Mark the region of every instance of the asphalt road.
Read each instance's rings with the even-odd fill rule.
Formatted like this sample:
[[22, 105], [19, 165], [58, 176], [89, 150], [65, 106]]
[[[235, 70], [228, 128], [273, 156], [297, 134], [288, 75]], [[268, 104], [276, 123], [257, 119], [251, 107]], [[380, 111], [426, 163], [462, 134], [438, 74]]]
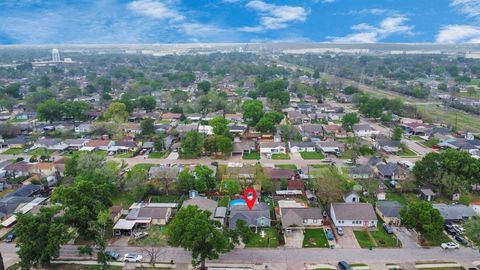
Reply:
[[[416, 248], [386, 249], [374, 249], [371, 251], [367, 249], [323, 249], [311, 248], [305, 249], [295, 248], [259, 249], [236, 249], [229, 253], [221, 255], [219, 259], [211, 262], [230, 264], [239, 264], [254, 263], [258, 264], [267, 263], [284, 264], [289, 268], [296, 265], [302, 265], [305, 263], [336, 263], [342, 260], [351, 262], [371, 264], [388, 263], [414, 263], [418, 261], [450, 261], [457, 262], [467, 267], [472, 265], [472, 262], [479, 260], [480, 256], [479, 252], [470, 248], [462, 248], [458, 250], [443, 250], [440, 248], [428, 248], [430, 249]], [[191, 262], [190, 253], [179, 248], [162, 248], [159, 257], [159, 261], [168, 262], [173, 259], [175, 263], [180, 263], [187, 264]], [[11, 265], [18, 260], [15, 245], [2, 243], [0, 246], [0, 250], [7, 265]], [[72, 245], [64, 245], [61, 250], [60, 259], [80, 259], [77, 250], [78, 246]], [[142, 248], [136, 247], [110, 247], [121, 254], [130, 253], [142, 253]], [[147, 259], [144, 253], [144, 261]]]

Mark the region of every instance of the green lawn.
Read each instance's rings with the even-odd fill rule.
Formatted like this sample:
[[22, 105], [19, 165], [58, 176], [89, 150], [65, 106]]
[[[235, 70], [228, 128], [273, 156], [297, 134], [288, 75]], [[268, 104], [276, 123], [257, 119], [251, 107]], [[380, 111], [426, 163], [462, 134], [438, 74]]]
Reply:
[[366, 248], [375, 247], [375, 244], [374, 240], [370, 235], [368, 231], [354, 231], [354, 234], [357, 240], [357, 241], [361, 247], [362, 248]]
[[163, 158], [165, 154], [165, 152], [153, 152], [151, 153], [150, 153], [148, 157], [151, 158]]
[[130, 245], [139, 246], [152, 246], [163, 247], [167, 246], [167, 237], [165, 233], [165, 227], [163, 226], [156, 225], [152, 225], [147, 230], [148, 234], [147, 236], [137, 240], [135, 240], [132, 238], [129, 242]]
[[303, 247], [306, 248], [328, 248], [329, 244], [324, 231], [323, 229], [306, 229], [304, 233]]
[[377, 227], [377, 231], [373, 231], [369, 233], [374, 237], [376, 244], [377, 247], [388, 248], [393, 248], [401, 246], [401, 244], [399, 240], [397, 243], [397, 239], [395, 235], [396, 234], [388, 234], [383, 227], [383, 221], [377, 214], [378, 222]]
[[297, 166], [293, 164], [278, 164], [280, 165], [275, 165], [276, 168], [288, 169], [295, 170], [297, 169]]
[[16, 155], [23, 154], [24, 152], [24, 148], [9, 148], [9, 149], [3, 152], [2, 154], [7, 155]]
[[417, 135], [412, 135], [414, 136], [410, 136], [409, 139], [415, 141], [424, 141], [424, 139]]
[[272, 159], [275, 160], [289, 160], [290, 158], [288, 154], [284, 154], [279, 153], [275, 154], [272, 154]]
[[421, 241], [421, 245], [424, 246], [430, 246], [437, 247], [441, 245], [442, 243], [446, 242], [450, 242], [452, 241], [447, 235], [442, 232], [434, 237], [435, 238], [428, 238], [430, 239], [424, 238], [424, 241]]
[[[227, 196], [223, 197], [218, 201], [218, 206], [221, 207], [228, 207], [228, 202], [229, 204], [230, 198]], [[263, 196], [262, 197], [263, 199]]]
[[50, 155], [55, 151], [44, 149], [46, 148], [37, 148], [33, 150], [28, 152], [28, 154], [33, 155], [41, 156], [42, 155]]
[[397, 152], [398, 156], [404, 157], [408, 157], [417, 156], [417, 153], [416, 153], [410, 149], [406, 147], [402, 148], [398, 153]]
[[260, 158], [260, 153], [256, 152], [250, 152], [252, 153], [244, 154], [243, 156], [243, 160], [259, 160]]
[[323, 159], [324, 157], [324, 155], [320, 152], [300, 152], [301, 157], [306, 160], [316, 160]]
[[386, 195], [386, 200], [391, 201], [397, 201], [402, 205], [406, 205], [407, 203], [407, 202], [406, 198], [402, 196], [402, 194], [395, 192], [387, 192]]
[[134, 153], [132, 152], [127, 152], [123, 153], [119, 153], [114, 155], [114, 157], [119, 158], [132, 158]]
[[150, 202], [155, 203], [177, 203], [180, 201], [180, 197], [179, 197], [175, 195], [153, 195], [151, 196], [150, 197]]
[[[257, 233], [252, 237], [248, 243], [246, 243], [245, 247], [250, 248], [275, 248], [279, 246], [279, 235], [277, 235], [277, 230], [274, 228], [259, 228]], [[262, 230], [266, 232], [265, 237], [262, 238], [260, 234]]]

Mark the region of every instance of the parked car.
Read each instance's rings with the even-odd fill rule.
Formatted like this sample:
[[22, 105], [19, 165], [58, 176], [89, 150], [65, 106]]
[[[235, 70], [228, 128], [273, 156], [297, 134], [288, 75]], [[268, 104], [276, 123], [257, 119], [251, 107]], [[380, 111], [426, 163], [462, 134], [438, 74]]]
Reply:
[[340, 261], [338, 264], [339, 269], [342, 270], [352, 270], [352, 268], [348, 263], [344, 261]]
[[346, 160], [342, 162], [346, 165], [353, 165], [353, 161], [349, 160]]
[[458, 249], [459, 247], [460, 246], [456, 243], [452, 242], [445, 242], [447, 243], [442, 243], [441, 246], [442, 249]]
[[140, 262], [143, 258], [143, 256], [138, 254], [132, 253], [128, 253], [126, 254], [125, 255], [123, 261], [126, 262]]
[[326, 163], [333, 163], [333, 159], [329, 158], [325, 158], [321, 160], [321, 162]]
[[106, 255], [109, 259], [114, 260], [118, 260], [120, 254], [117, 252], [113, 250], [107, 250], [106, 253]]
[[136, 239], [140, 239], [147, 236], [149, 234], [146, 232], [137, 232], [133, 233], [133, 238]]
[[5, 239], [5, 242], [9, 243], [13, 242], [16, 237], [16, 233], [14, 232], [10, 232], [12, 233], [9, 233]]
[[445, 231], [450, 235], [454, 236], [458, 233], [457, 232], [455, 229], [451, 228]]
[[330, 230], [332, 229], [326, 229], [326, 236], [329, 241], [333, 241], [334, 240], [334, 236], [332, 231]]
[[460, 235], [456, 235], [454, 238], [455, 240], [461, 244], [466, 245], [468, 244], [468, 242], [464, 237]]
[[444, 228], [447, 232], [449, 229], [453, 229], [453, 224], [449, 223], [445, 223], [444, 226]]
[[384, 230], [389, 234], [393, 234], [394, 232], [393, 233], [393, 228], [389, 225], [384, 223], [383, 226]]
[[464, 228], [458, 225], [454, 224], [453, 223], [452, 228], [458, 232], [456, 233], [463, 233], [465, 232]]
[[342, 227], [337, 227], [337, 232], [339, 236], [343, 236], [344, 235], [344, 231]]

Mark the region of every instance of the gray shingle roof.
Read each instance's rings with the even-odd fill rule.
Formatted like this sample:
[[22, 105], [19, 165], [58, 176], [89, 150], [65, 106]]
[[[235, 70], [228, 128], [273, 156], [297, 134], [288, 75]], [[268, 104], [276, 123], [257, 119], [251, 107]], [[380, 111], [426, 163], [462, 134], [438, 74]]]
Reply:
[[257, 219], [262, 218], [266, 218], [270, 219], [270, 209], [268, 205], [264, 203], [255, 204], [251, 210], [245, 205], [235, 205], [230, 207], [229, 222], [229, 228], [235, 228], [237, 220], [242, 219], [246, 221], [247, 225], [255, 226]]
[[377, 218], [372, 205], [368, 203], [333, 203], [332, 206], [337, 220], [377, 220]]
[[395, 217], [399, 218], [400, 216], [400, 211], [402, 207], [402, 206], [399, 202], [395, 201], [377, 201], [376, 206], [381, 213], [386, 217]]

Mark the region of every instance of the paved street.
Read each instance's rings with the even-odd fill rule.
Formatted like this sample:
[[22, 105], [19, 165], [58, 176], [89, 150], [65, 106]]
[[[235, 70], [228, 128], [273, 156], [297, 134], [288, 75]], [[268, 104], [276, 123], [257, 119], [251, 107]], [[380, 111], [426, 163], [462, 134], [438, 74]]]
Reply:
[[[218, 263], [231, 264], [253, 263], [257, 264], [268, 263], [282, 264], [287, 269], [307, 263], [330, 263], [335, 264], [342, 259], [351, 262], [371, 264], [390, 263], [413, 263], [417, 261], [435, 260], [446, 261], [454, 261], [460, 263], [465, 266], [471, 266], [473, 261], [478, 261], [480, 256], [478, 251], [468, 248], [462, 248], [458, 250], [443, 250], [439, 248], [431, 248], [427, 249], [421, 248], [381, 249], [375, 249], [371, 251], [367, 249], [321, 249], [311, 248], [307, 249], [293, 248], [280, 248], [276, 249], [237, 249], [227, 254], [222, 255], [219, 260], [213, 261]], [[182, 249], [178, 248], [163, 248], [158, 261], [168, 262], [172, 260], [177, 263], [181, 263], [185, 264], [190, 263], [191, 259], [190, 254]], [[9, 244], [1, 243], [0, 250], [7, 265], [14, 263], [17, 259], [15, 252], [16, 248], [13, 244]], [[79, 259], [77, 250], [78, 246], [70, 245], [65, 245], [61, 251], [61, 259]], [[110, 247], [116, 250], [121, 254], [132, 252], [142, 253], [141, 248], [135, 247]]]

